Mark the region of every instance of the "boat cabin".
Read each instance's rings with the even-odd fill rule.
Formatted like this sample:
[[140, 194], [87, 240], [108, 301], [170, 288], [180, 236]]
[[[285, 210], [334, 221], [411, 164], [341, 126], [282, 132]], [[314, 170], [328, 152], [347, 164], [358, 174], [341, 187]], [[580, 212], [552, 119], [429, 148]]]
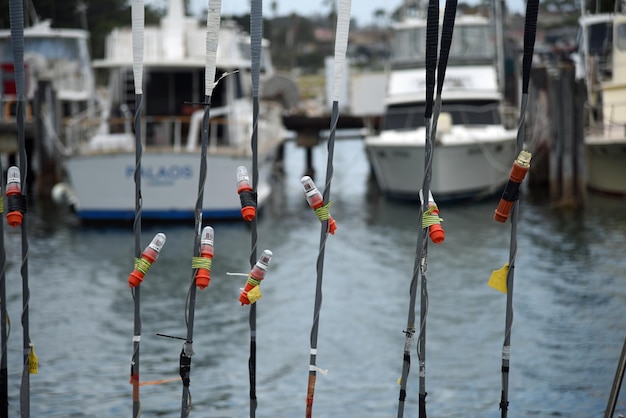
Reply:
[[[492, 34], [493, 26], [488, 20], [480, 16], [468, 15], [458, 17], [455, 22], [449, 58], [448, 65], [467, 65], [494, 64], [496, 57], [496, 49]], [[411, 18], [394, 25], [394, 37], [391, 44], [391, 68], [421, 67], [425, 66], [426, 46], [426, 21], [422, 19], [415, 19]]]

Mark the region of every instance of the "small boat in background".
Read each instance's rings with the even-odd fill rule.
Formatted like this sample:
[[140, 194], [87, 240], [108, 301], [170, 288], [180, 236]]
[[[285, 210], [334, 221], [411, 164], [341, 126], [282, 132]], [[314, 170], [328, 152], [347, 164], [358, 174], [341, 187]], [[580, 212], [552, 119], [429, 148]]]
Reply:
[[[35, 137], [39, 134], [41, 139], [36, 144], [41, 154], [58, 154], [64, 148], [62, 137], [65, 123], [70, 119], [79, 115], [93, 115], [96, 103], [96, 94], [94, 77], [89, 49], [89, 32], [79, 29], [54, 28], [50, 20], [37, 21], [23, 30], [24, 47], [25, 93], [25, 119], [24, 124], [27, 155], [32, 155]], [[11, 34], [10, 29], [2, 29], [0, 33], [0, 149], [4, 156], [15, 155], [18, 150], [16, 114], [17, 100]], [[36, 133], [36, 121], [38, 117], [44, 132]], [[42, 155], [37, 155], [38, 163], [42, 165]], [[48, 177], [55, 177], [49, 172]]]
[[[483, 16], [463, 15], [456, 18], [448, 64], [442, 95], [442, 112], [439, 119], [432, 168], [431, 190], [437, 201], [484, 197], [497, 192], [506, 183], [512, 162], [515, 158], [517, 130], [505, 127], [503, 120], [504, 103], [500, 81], [496, 43], [492, 39], [493, 24]], [[408, 17], [395, 25], [384, 115], [381, 133], [365, 138], [365, 148], [378, 185], [383, 193], [393, 198], [418, 199], [418, 193], [422, 186], [425, 161], [425, 131], [424, 120], [426, 95], [425, 62], [426, 19], [421, 17]]]
[[587, 105], [585, 141], [587, 177], [588, 189], [611, 194], [626, 195], [626, 70], [626, 15], [622, 13], [602, 13], [600, 14], [583, 14], [579, 20], [579, 49], [575, 57], [577, 68], [577, 77], [585, 79], [587, 90]]
[[[170, 0], [168, 12], [157, 27], [145, 27], [144, 76], [142, 116], [142, 219], [165, 220], [193, 219], [199, 184], [201, 124], [204, 114], [206, 26], [195, 19], [184, 16], [182, 0]], [[68, 180], [56, 188], [55, 194], [68, 198], [80, 219], [85, 221], [130, 220], [135, 217], [135, 137], [132, 129], [135, 111], [135, 95], [132, 65], [132, 33], [129, 27], [116, 29], [106, 38], [105, 59], [93, 61], [94, 68], [108, 73], [108, 87], [98, 122], [85, 116], [72, 120], [67, 132], [69, 154], [64, 163]], [[252, 160], [251, 139], [253, 128], [253, 111], [251, 78], [250, 37], [232, 22], [223, 20], [220, 30], [216, 60], [218, 82], [212, 94], [207, 159], [207, 173], [203, 204], [203, 216], [212, 219], [241, 218], [241, 205], [237, 190], [237, 168], [242, 165], [250, 168]], [[279, 150], [286, 136], [281, 117], [282, 108], [277, 102], [261, 101], [258, 124], [258, 167], [257, 202], [260, 207], [271, 193], [270, 176]], [[263, 41], [261, 64], [261, 84], [272, 76], [273, 72], [267, 42]]]

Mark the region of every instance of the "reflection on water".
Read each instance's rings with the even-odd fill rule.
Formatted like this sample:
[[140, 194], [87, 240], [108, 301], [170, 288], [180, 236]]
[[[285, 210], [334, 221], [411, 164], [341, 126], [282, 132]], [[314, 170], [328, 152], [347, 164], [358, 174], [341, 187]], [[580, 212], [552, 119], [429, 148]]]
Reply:
[[[626, 246], [626, 216], [624, 201], [595, 197], [585, 209], [567, 212], [554, 211], [544, 201], [522, 200], [514, 292], [515, 313], [511, 346], [510, 417], [595, 417], [603, 415], [626, 329], [626, 262], [620, 254]], [[390, 202], [379, 196], [370, 181], [362, 145], [357, 140], [336, 143], [331, 213], [338, 223], [337, 233], [326, 242], [317, 365], [330, 371], [326, 377], [318, 373], [313, 411], [319, 417], [390, 417], [396, 415], [408, 303], [408, 293], [416, 249], [418, 224], [415, 203]], [[36, 206], [29, 216], [30, 334], [40, 361], [39, 374], [31, 376], [31, 414], [38, 417], [115, 417], [132, 415], [132, 403], [129, 379], [133, 326], [133, 302], [126, 280], [132, 268], [134, 238], [131, 227], [83, 228], [64, 210]], [[442, 245], [428, 245], [429, 312], [427, 321], [426, 366], [427, 411], [434, 416], [498, 417], [501, 386], [500, 355], [504, 333], [505, 296], [487, 286], [489, 274], [509, 260], [510, 225], [492, 221], [497, 198], [478, 203], [442, 206], [446, 239]], [[276, 193], [259, 220], [259, 251], [268, 247], [274, 254], [257, 308], [257, 417], [292, 417], [304, 414], [319, 239], [319, 221], [308, 207], [300, 184], [305, 152], [289, 144], [286, 176], [278, 181]], [[226, 273], [248, 273], [251, 229], [240, 223], [215, 224], [215, 255], [209, 288], [197, 292], [191, 384], [194, 417], [248, 417], [249, 309], [236, 300], [246, 278]], [[155, 335], [186, 336], [185, 302], [190, 281], [193, 224], [172, 226], [146, 225], [142, 232], [144, 246], [160, 230], [168, 235], [165, 247], [141, 286], [142, 337], [141, 344], [141, 381], [178, 378], [178, 358], [183, 342]], [[6, 232], [8, 309], [12, 326], [8, 349], [11, 416], [18, 416], [21, 363], [21, 325], [20, 232], [12, 229]], [[179, 416], [182, 383], [175, 381], [141, 387], [142, 416]], [[408, 382], [407, 416], [417, 416], [417, 361], [414, 348], [413, 365]], [[318, 186], [322, 188], [326, 152], [321, 146], [315, 153]], [[626, 412], [626, 401], [622, 395], [616, 411]]]

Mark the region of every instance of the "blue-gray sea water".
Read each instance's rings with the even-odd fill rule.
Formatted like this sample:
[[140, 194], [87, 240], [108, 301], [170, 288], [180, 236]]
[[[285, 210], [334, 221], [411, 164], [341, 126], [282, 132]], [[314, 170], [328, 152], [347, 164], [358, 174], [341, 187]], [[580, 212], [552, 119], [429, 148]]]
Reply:
[[[514, 315], [511, 338], [509, 417], [603, 417], [626, 332], [626, 200], [591, 195], [583, 210], [553, 210], [546, 200], [524, 193], [520, 205], [513, 301]], [[329, 370], [326, 376], [318, 372], [312, 416], [327, 418], [396, 417], [409, 299], [419, 223], [417, 205], [385, 200], [374, 188], [361, 142], [345, 140], [335, 144], [331, 215], [337, 220], [338, 231], [327, 240], [323, 273], [323, 300], [320, 310], [317, 367]], [[30, 306], [30, 336], [40, 363], [38, 373], [30, 376], [31, 417], [132, 417], [132, 393], [129, 379], [133, 329], [133, 299], [126, 279], [133, 268], [134, 242], [132, 227], [81, 227], [68, 211], [35, 205], [28, 215]], [[498, 197], [475, 204], [440, 205], [446, 237], [442, 245], [429, 244], [427, 272], [429, 300], [426, 328], [426, 411], [431, 417], [499, 417], [506, 296], [486, 285], [492, 272], [508, 261], [511, 227], [492, 220]], [[305, 414], [320, 224], [307, 205], [300, 182], [304, 169], [304, 151], [290, 143], [286, 150], [285, 177], [277, 182], [274, 196], [258, 221], [258, 250], [271, 249], [274, 255], [262, 287], [263, 296], [257, 303], [257, 417], [297, 417]], [[250, 228], [242, 222], [212, 223], [215, 230], [215, 252], [209, 288], [197, 292], [191, 377], [192, 417], [241, 418], [249, 416], [249, 308], [237, 302], [246, 277], [226, 274], [249, 272]], [[140, 395], [143, 417], [180, 417], [182, 386], [177, 377], [182, 341], [156, 336], [157, 332], [185, 338], [185, 301], [191, 277], [191, 261], [194, 238], [193, 222], [181, 225], [145, 225], [142, 229], [142, 248], [160, 231], [168, 235], [166, 245], [141, 286], [142, 337], [140, 347], [141, 382], [175, 380], [141, 387]], [[12, 329], [8, 340], [10, 416], [18, 416], [22, 353], [22, 287], [20, 274], [21, 238], [19, 230], [5, 227], [7, 304]], [[414, 343], [405, 416], [418, 417], [418, 363]], [[314, 155], [318, 186], [323, 189], [326, 160], [326, 146], [319, 146]], [[626, 392], [621, 395], [615, 412], [626, 413]]]

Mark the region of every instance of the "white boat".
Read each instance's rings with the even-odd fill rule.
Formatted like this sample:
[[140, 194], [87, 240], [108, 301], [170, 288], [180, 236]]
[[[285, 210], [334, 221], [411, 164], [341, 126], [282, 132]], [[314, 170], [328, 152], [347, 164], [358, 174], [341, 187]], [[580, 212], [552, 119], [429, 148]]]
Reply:
[[[48, 138], [57, 140], [64, 121], [75, 115], [92, 112], [95, 104], [95, 86], [88, 43], [90, 34], [85, 30], [53, 28], [50, 20], [43, 20], [24, 28], [25, 97], [26, 101], [25, 118], [25, 134], [28, 147], [34, 136], [34, 102], [36, 95], [40, 94], [39, 100], [48, 104], [41, 115]], [[18, 146], [15, 133], [17, 129], [15, 114], [17, 101], [11, 37], [11, 30], [0, 30], [0, 107], [0, 139], [2, 153], [16, 153]], [[46, 82], [50, 88], [47, 93], [39, 88], [39, 82]], [[54, 91], [55, 101], [53, 107], [50, 95]]]
[[[499, 79], [495, 44], [492, 39], [493, 26], [482, 16], [464, 15], [456, 18], [450, 54], [442, 94], [442, 112], [439, 119], [433, 154], [431, 190], [437, 201], [481, 197], [495, 193], [505, 184], [516, 152], [516, 130], [505, 127], [502, 120], [503, 100]], [[425, 160], [424, 156], [426, 137], [424, 123], [425, 97], [425, 50], [426, 20], [410, 16], [394, 26], [394, 37], [382, 128], [379, 134], [365, 138], [365, 148], [379, 187], [384, 194], [395, 198], [418, 199], [418, 193], [422, 186]]]
[[[182, 0], [170, 0], [168, 12], [157, 27], [145, 27], [144, 36], [142, 130], [141, 190], [143, 219], [193, 219], [199, 184], [201, 133], [201, 124], [204, 114], [204, 80], [206, 61], [206, 26], [195, 19], [184, 16]], [[81, 220], [132, 220], [135, 215], [135, 138], [133, 134], [135, 95], [132, 66], [132, 31], [129, 27], [114, 30], [107, 38], [104, 59], [94, 61], [94, 68], [108, 72], [109, 82], [103, 113], [98, 126], [89, 126], [89, 118], [76, 118], [68, 131], [70, 153], [65, 162], [69, 185], [56, 189], [61, 194], [68, 193], [76, 213]], [[206, 181], [204, 187], [203, 214], [204, 218], [223, 219], [240, 217], [241, 204], [236, 185], [237, 166], [246, 166], [252, 175], [252, 153], [253, 111], [250, 48], [250, 37], [231, 22], [223, 21], [220, 29], [216, 59], [217, 77], [229, 73], [219, 81], [211, 96]], [[271, 193], [270, 177], [273, 163], [284, 138], [280, 107], [277, 103], [261, 101], [258, 124], [258, 164], [257, 205], [261, 207]], [[261, 83], [273, 74], [267, 45], [264, 41], [261, 62]]]
[[576, 57], [577, 67], [577, 76], [585, 78], [588, 93], [587, 110], [587, 124], [585, 136], [587, 186], [590, 190], [619, 195], [626, 195], [626, 70], [626, 14], [602, 13], [604, 14], [583, 14], [579, 20], [579, 42], [580, 48]]

